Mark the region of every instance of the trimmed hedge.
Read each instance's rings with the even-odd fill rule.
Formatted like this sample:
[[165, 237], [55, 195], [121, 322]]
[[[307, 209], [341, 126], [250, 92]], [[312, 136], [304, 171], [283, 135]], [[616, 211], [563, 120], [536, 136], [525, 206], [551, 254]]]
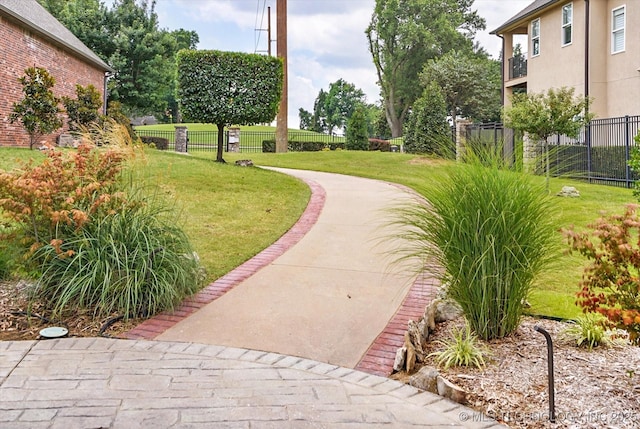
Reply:
[[149, 145], [150, 144], [154, 144], [157, 150], [166, 150], [168, 149], [169, 141], [168, 139], [160, 137], [148, 136], [140, 136], [141, 141], [145, 144]]
[[[327, 143], [323, 142], [301, 141], [288, 141], [288, 150], [292, 152], [310, 152], [321, 151], [328, 147], [331, 150], [344, 149], [344, 143]], [[264, 140], [262, 144], [262, 151], [265, 153], [275, 153], [275, 148], [276, 144], [274, 139], [269, 140]]]

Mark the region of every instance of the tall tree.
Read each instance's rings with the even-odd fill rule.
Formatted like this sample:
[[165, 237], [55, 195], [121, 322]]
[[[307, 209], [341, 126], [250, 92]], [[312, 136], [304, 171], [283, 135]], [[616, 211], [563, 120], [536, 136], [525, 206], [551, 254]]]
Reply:
[[115, 49], [109, 58], [109, 62], [116, 71], [109, 83], [110, 100], [121, 102], [130, 115], [163, 114], [167, 106], [166, 96], [173, 88], [173, 73], [175, 69], [171, 66], [176, 50], [176, 41], [166, 30], [159, 30], [157, 14], [155, 12], [155, 0], [149, 4], [146, 0], [138, 3], [134, 0], [117, 0], [110, 14], [108, 24], [114, 41]]
[[30, 149], [33, 149], [33, 145], [40, 136], [51, 133], [64, 125], [59, 115], [62, 111], [59, 107], [60, 100], [54, 95], [52, 89], [55, 83], [55, 79], [50, 75], [46, 69], [40, 68], [32, 67], [25, 70], [25, 75], [19, 79], [24, 97], [22, 100], [13, 104], [10, 119], [12, 123], [16, 121], [20, 121], [30, 137]]
[[303, 108], [299, 108], [299, 117], [300, 121], [299, 128], [302, 130], [313, 130], [313, 114], [305, 109]]
[[329, 91], [326, 96], [324, 105], [326, 117], [326, 122], [329, 134], [332, 136], [335, 128], [344, 128], [348, 120], [354, 112], [356, 108], [365, 104], [366, 100], [364, 93], [361, 89], [356, 88], [354, 84], [346, 82], [344, 79], [338, 79], [337, 81], [330, 84]]
[[231, 52], [182, 50], [178, 54], [178, 97], [184, 117], [197, 122], [217, 124], [218, 131], [217, 162], [223, 162], [223, 139], [224, 127], [231, 124], [248, 125], [264, 122], [270, 122], [275, 118], [279, 105], [283, 82], [283, 65], [281, 59], [261, 55]]
[[434, 83], [439, 86], [446, 102], [448, 113], [452, 120], [455, 128], [458, 116], [479, 120], [497, 120], [500, 114], [501, 104], [501, 79], [499, 66], [496, 61], [467, 54], [454, 50], [437, 59], [429, 60], [419, 78], [424, 86]]
[[364, 106], [366, 102], [366, 97], [363, 91], [351, 83], [346, 82], [343, 78], [338, 80], [330, 84], [328, 92], [321, 88], [315, 100], [313, 115], [309, 117], [310, 113], [304, 109], [300, 109], [299, 113], [301, 121], [308, 129], [321, 133], [327, 133], [332, 134], [336, 128], [345, 128], [348, 120], [354, 112], [358, 106]]
[[423, 89], [417, 84], [419, 74], [428, 60], [439, 56], [455, 48], [473, 50], [472, 40], [476, 32], [485, 28], [485, 22], [476, 12], [471, 10], [473, 0], [376, 0], [375, 8], [369, 25], [366, 31], [369, 47], [378, 76], [387, 120], [394, 138], [402, 135], [403, 123], [410, 108]]

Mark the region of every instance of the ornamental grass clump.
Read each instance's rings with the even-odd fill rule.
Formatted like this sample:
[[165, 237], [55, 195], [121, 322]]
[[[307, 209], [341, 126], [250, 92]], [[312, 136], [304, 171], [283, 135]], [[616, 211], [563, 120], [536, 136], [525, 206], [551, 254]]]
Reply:
[[9, 218], [13, 227], [2, 238], [21, 248], [24, 254], [22, 271], [32, 273], [37, 282], [31, 296], [56, 314], [79, 307], [92, 310], [97, 317], [117, 312], [125, 317], [148, 315], [170, 308], [198, 288], [201, 275], [198, 261], [187, 238], [178, 225], [176, 212], [158, 193], [143, 186], [144, 180], [133, 178], [132, 172], [144, 169], [143, 165], [131, 162], [138, 153], [125, 128], [113, 122], [107, 122], [103, 128], [93, 127], [83, 135], [83, 143], [74, 151], [51, 151], [41, 165], [26, 163], [13, 172], [0, 172], [0, 213]]
[[472, 329], [483, 340], [503, 337], [513, 332], [519, 325], [523, 310], [522, 303], [527, 297], [536, 276], [553, 258], [556, 240], [550, 200], [543, 188], [531, 176], [502, 169], [500, 160], [489, 163], [487, 156], [474, 157], [467, 153], [467, 163], [453, 165], [439, 180], [420, 190], [426, 201], [422, 204], [412, 204], [401, 209], [396, 225], [403, 228], [400, 234], [405, 243], [398, 251], [400, 260], [410, 259], [420, 261], [419, 270], [431, 272], [448, 286], [448, 295], [460, 305]]
[[166, 203], [151, 196], [137, 198], [138, 204], [125, 205], [115, 212], [89, 223], [63, 242], [53, 242], [38, 249], [33, 257], [42, 262], [42, 275], [38, 281], [35, 296], [48, 303], [54, 314], [75, 306], [93, 309], [96, 315], [103, 316], [116, 313], [129, 317], [151, 315], [163, 310], [170, 309], [187, 296], [197, 291], [199, 284], [199, 263], [186, 236], [176, 223], [175, 215]]
[[485, 365], [485, 358], [489, 353], [488, 349], [478, 341], [478, 337], [472, 332], [468, 322], [463, 328], [453, 328], [450, 338], [436, 341], [437, 344], [443, 347], [441, 351], [434, 352], [429, 355], [434, 357], [437, 363], [446, 369], [457, 366], [470, 366], [482, 369]]

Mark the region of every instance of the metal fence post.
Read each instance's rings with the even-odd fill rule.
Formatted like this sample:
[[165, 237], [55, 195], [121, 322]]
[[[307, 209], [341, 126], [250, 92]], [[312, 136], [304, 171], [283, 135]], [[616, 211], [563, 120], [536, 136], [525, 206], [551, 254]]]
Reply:
[[631, 173], [629, 165], [630, 158], [631, 144], [630, 120], [630, 116], [627, 115], [624, 117], [625, 121], [625, 164], [626, 184], [627, 188], [631, 188], [632, 186]]

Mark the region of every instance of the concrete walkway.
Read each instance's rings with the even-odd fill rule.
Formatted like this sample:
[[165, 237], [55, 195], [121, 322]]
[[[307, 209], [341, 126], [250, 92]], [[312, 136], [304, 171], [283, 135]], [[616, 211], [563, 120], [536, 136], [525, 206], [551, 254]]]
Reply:
[[320, 362], [272, 353], [207, 345], [153, 341], [80, 338], [42, 341], [0, 342], [0, 427], [4, 429], [25, 428], [31, 429], [120, 428], [124, 429], [201, 428], [355, 428], [479, 428], [500, 427], [495, 422], [467, 408], [392, 380]]
[[220, 297], [159, 335], [156, 340], [189, 342], [247, 348], [303, 357], [337, 365], [354, 368], [397, 310], [412, 283], [412, 271], [406, 266], [389, 267], [389, 252], [398, 242], [387, 239], [394, 234], [385, 224], [390, 217], [383, 212], [408, 199], [409, 195], [397, 187], [385, 182], [340, 175], [308, 171], [282, 170], [296, 177], [319, 184], [326, 192], [325, 203], [315, 225], [300, 241], [281, 256]]

